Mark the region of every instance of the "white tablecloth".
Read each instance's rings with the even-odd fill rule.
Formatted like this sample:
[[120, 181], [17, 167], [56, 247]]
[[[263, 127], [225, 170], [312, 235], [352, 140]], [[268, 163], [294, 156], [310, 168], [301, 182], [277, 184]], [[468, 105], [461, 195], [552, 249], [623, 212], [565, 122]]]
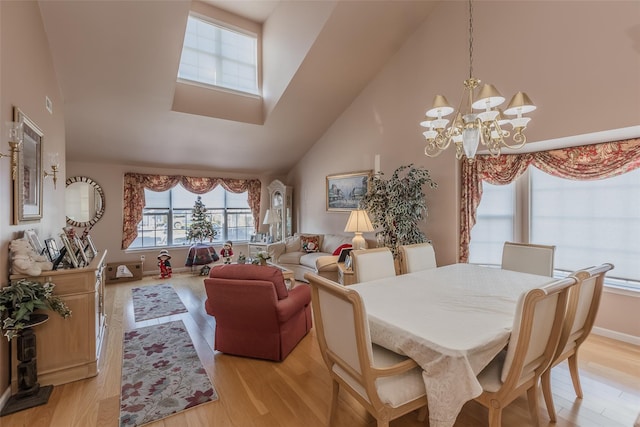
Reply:
[[349, 287], [358, 291], [364, 302], [369, 321], [372, 341], [391, 350], [411, 357], [422, 367], [429, 405], [430, 427], [448, 427], [453, 425], [458, 414], [465, 402], [481, 394], [482, 389], [476, 378], [477, 374], [493, 359], [508, 342], [514, 317], [517, 298], [524, 291], [550, 283], [553, 278], [467, 264], [455, 264], [449, 266], [357, 284]]

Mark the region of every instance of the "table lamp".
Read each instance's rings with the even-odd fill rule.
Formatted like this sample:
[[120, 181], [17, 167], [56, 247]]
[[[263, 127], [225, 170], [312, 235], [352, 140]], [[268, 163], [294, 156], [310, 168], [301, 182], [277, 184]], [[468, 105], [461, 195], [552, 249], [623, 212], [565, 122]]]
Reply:
[[365, 210], [352, 210], [344, 231], [347, 232], [354, 232], [355, 235], [352, 241], [352, 246], [354, 250], [361, 249], [366, 249], [367, 247], [366, 241], [362, 235], [363, 232], [372, 232], [374, 229], [367, 213]]
[[262, 224], [269, 225], [270, 231], [269, 229], [270, 235], [274, 236], [273, 229], [273, 225], [279, 223], [278, 219], [279, 219], [275, 211], [271, 209], [267, 209], [265, 213], [265, 216]]

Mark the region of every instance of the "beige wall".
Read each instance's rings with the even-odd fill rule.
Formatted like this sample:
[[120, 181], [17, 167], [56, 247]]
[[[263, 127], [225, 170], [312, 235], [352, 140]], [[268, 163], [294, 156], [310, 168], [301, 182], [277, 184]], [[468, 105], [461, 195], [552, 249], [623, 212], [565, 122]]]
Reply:
[[[7, 284], [9, 272], [8, 245], [13, 238], [20, 237], [24, 229], [35, 229], [42, 240], [57, 234], [64, 224], [65, 131], [64, 126], [63, 106], [37, 2], [9, 2], [1, 1], [0, 6], [0, 125], [2, 129], [0, 152], [9, 153], [5, 135], [5, 121], [12, 121], [12, 111], [14, 106], [18, 107], [45, 133], [42, 145], [44, 166], [47, 166], [48, 153], [58, 152], [61, 168], [57, 189], [53, 188], [52, 180], [48, 177], [43, 184], [43, 217], [41, 221], [12, 226], [12, 183], [9, 158], [0, 159], [0, 286]], [[8, 346], [4, 336], [0, 341], [0, 394], [9, 383], [8, 370]], [[49, 113], [45, 107], [45, 95], [53, 101], [53, 114]]]
[[[491, 2], [476, 3], [474, 25], [474, 75], [496, 85], [507, 98], [518, 90], [526, 90], [538, 106], [527, 134], [530, 142], [638, 125], [640, 106], [640, 41], [637, 37], [639, 2]], [[347, 214], [325, 212], [325, 178], [327, 174], [373, 169], [375, 154], [381, 154], [381, 171], [388, 177], [398, 166], [412, 163], [427, 168], [439, 186], [437, 190], [426, 189], [429, 216], [421, 228], [434, 242], [438, 264], [456, 263], [458, 252], [459, 193], [459, 168], [451, 149], [433, 160], [422, 155], [424, 145], [419, 124], [437, 92], [445, 94], [451, 103], [458, 103], [463, 81], [468, 75], [466, 4], [462, 2], [443, 2], [438, 5], [422, 27], [413, 35], [352, 104], [294, 168], [287, 178], [301, 196], [294, 198], [299, 231], [342, 233], [347, 219]], [[616, 295], [616, 302], [622, 300], [629, 311], [616, 311], [611, 294], [604, 296], [598, 324], [636, 338], [640, 344], [640, 321], [630, 321], [629, 313], [640, 311], [640, 298]], [[558, 116], [547, 129], [536, 127], [536, 118]], [[491, 21], [494, 17], [501, 23], [494, 26]]]

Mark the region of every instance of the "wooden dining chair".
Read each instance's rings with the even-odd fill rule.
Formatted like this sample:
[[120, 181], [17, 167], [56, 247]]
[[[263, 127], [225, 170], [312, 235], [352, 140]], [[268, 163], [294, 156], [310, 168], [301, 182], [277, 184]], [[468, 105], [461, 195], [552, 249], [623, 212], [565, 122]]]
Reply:
[[555, 246], [509, 242], [505, 242], [503, 247], [502, 258], [502, 269], [553, 277]]
[[370, 413], [376, 418], [378, 427], [387, 427], [390, 421], [414, 410], [422, 408], [419, 414], [420, 422], [426, 418], [426, 391], [421, 368], [411, 359], [371, 343], [368, 319], [361, 297], [355, 290], [345, 287], [313, 273], [307, 273], [303, 276], [310, 283], [312, 294], [312, 304], [316, 334], [321, 352], [332, 380], [332, 394], [328, 425], [333, 425], [338, 403], [338, 395], [341, 388], [353, 396]]
[[563, 326], [563, 330], [553, 359], [550, 368], [544, 372], [541, 378], [542, 389], [549, 416], [552, 422], [556, 422], [556, 415], [551, 388], [551, 369], [567, 359], [574, 389], [578, 398], [583, 398], [583, 393], [580, 382], [578, 367], [578, 351], [581, 345], [590, 333], [592, 329], [598, 309], [603, 289], [606, 273], [614, 268], [613, 264], [606, 263], [599, 266], [589, 268], [574, 274], [580, 278], [580, 284], [572, 290], [575, 308], [575, 315], [573, 319], [567, 318]]
[[433, 247], [430, 243], [417, 243], [419, 244], [403, 245], [399, 246], [401, 274], [411, 273], [414, 272], [437, 267], [436, 262], [435, 253]]
[[534, 426], [539, 426], [538, 407], [538, 381], [551, 362], [560, 337], [564, 320], [567, 313], [569, 291], [579, 280], [575, 277], [571, 276], [564, 279], [557, 280], [542, 288], [535, 288], [524, 293], [519, 297], [509, 344], [477, 377], [484, 391], [474, 399], [488, 409], [489, 427], [500, 427], [503, 409], [526, 391], [528, 399], [530, 413]]
[[359, 283], [373, 280], [383, 278], [395, 276], [396, 272], [394, 260], [392, 253], [388, 247], [363, 250], [355, 250], [350, 253], [352, 260], [352, 266], [354, 273], [355, 283]]

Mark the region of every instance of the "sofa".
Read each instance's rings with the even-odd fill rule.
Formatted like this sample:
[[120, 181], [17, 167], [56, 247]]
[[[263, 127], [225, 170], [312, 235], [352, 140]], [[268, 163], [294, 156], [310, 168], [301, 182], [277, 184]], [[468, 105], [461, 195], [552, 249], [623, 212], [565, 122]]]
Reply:
[[340, 251], [343, 247], [350, 247], [353, 236], [330, 234], [297, 233], [283, 241], [267, 245], [267, 250], [272, 258], [271, 262], [294, 272], [295, 279], [299, 281], [306, 281], [304, 274], [309, 271], [333, 281], [338, 281], [338, 273], [337, 262]]
[[248, 264], [215, 265], [210, 271], [209, 277], [204, 280], [206, 294], [205, 311], [216, 318], [214, 346], [215, 350], [234, 355], [278, 361], [283, 361], [312, 327], [311, 300], [310, 286], [303, 284], [299, 284], [288, 291], [281, 270], [273, 266], [263, 266]]

